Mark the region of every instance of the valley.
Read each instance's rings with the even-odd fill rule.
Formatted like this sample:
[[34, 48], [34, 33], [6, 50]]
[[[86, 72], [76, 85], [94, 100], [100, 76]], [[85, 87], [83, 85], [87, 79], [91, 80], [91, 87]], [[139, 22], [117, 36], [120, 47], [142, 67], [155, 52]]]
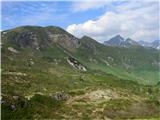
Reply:
[[2, 54], [1, 66], [2, 70], [1, 85], [1, 104], [2, 118], [3, 120], [12, 119], [45, 119], [92, 120], [112, 120], [135, 119], [142, 119], [158, 120], [160, 117], [160, 90], [159, 67], [159, 57], [160, 51], [156, 49], [143, 47], [144, 46], [134, 45], [129, 47], [117, 46], [107, 46], [98, 42], [92, 38], [87, 36], [80, 38], [76, 37], [59, 27], [51, 26], [46, 27], [34, 26], [23, 26], [1, 32], [2, 40], [1, 50]]

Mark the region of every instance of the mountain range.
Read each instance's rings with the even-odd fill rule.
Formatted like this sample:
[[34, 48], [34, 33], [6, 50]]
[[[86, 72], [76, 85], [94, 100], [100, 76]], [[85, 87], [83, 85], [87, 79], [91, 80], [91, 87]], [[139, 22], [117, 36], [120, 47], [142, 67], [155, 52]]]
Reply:
[[160, 49], [160, 40], [156, 40], [152, 42], [151, 43], [143, 41], [139, 41], [139, 44], [145, 47], [151, 47], [156, 49]]
[[107, 41], [106, 42], [105, 40], [103, 44], [107, 46], [111, 46], [126, 47], [141, 46], [148, 48], [148, 47], [158, 49], [160, 49], [160, 40], [156, 40], [150, 43], [148, 42], [143, 41], [139, 41], [137, 42], [133, 40], [130, 38], [125, 39], [121, 36], [119, 35], [117, 35], [115, 36]]
[[160, 99], [159, 88], [160, 83], [159, 76], [159, 67], [160, 63], [159, 58], [160, 51], [156, 49], [143, 47], [136, 42], [129, 38], [125, 40], [119, 34], [104, 44], [99, 43], [94, 39], [88, 36], [83, 36], [82, 38], [78, 38], [59, 27], [53, 26], [44, 27], [38, 26], [23, 26], [8, 30], [6, 30], [1, 32], [1, 53], [1, 64], [2, 74], [1, 81], [2, 95], [1, 99], [2, 107], [2, 120], [13, 119], [88, 119], [128, 119], [155, 118], [159, 118], [159, 97]]
[[[22, 53], [24, 53], [19, 51], [26, 49], [30, 49], [38, 52], [42, 54], [43, 51], [47, 51], [49, 49], [56, 49], [53, 53], [61, 53], [56, 55], [53, 57], [58, 57], [62, 54], [67, 57], [71, 57], [75, 58], [89, 68], [96, 69], [98, 68], [105, 72], [105, 70], [100, 67], [105, 65], [107, 69], [113, 68], [117, 70], [123, 69], [125, 72], [132, 71], [134, 78], [138, 79], [135, 71], [140, 70], [139, 72], [143, 71], [143, 70], [147, 71], [158, 70], [159, 59], [158, 58], [159, 51], [155, 49], [148, 49], [140, 45], [136, 42], [129, 38], [125, 39], [119, 35], [116, 36], [111, 39], [103, 44], [98, 42], [91, 37], [85, 36], [79, 39], [74, 36], [66, 31], [59, 27], [51, 26], [46, 27], [32, 26], [25, 26], [19, 27], [11, 30], [3, 31], [2, 34], [2, 50], [13, 52], [16, 51]], [[116, 75], [118, 73], [111, 71], [113, 70], [109, 70], [107, 72]], [[52, 59], [52, 55], [46, 55], [51, 59]], [[126, 75], [122, 75], [118, 76], [124, 78]], [[140, 79], [143, 79], [144, 76], [139, 74], [141, 76]], [[62, 61], [66, 60], [62, 57]], [[132, 79], [130, 77], [126, 79]], [[128, 77], [132, 75], [127, 75]], [[94, 67], [97, 65], [98, 67]], [[2, 57], [3, 59], [3, 54]], [[126, 73], [129, 74], [131, 73]], [[152, 82], [154, 81], [149, 81]]]

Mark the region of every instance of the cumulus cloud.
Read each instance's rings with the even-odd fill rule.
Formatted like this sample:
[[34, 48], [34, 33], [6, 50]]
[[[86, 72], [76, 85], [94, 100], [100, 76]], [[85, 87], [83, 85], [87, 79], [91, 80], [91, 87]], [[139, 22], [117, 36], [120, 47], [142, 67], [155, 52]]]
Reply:
[[[78, 37], [82, 37], [83, 35], [87, 35], [92, 37], [101, 42], [105, 41], [117, 34], [120, 34], [125, 37], [130, 37], [135, 40], [140, 40], [151, 41], [157, 39], [158, 39], [159, 35], [159, 8], [158, 1], [153, 0], [151, 1], [143, 2], [137, 1], [127, 2], [123, 4], [116, 5], [113, 9], [114, 10], [107, 11], [101, 16], [100, 16], [95, 20], [89, 20], [79, 24], [74, 24], [70, 25], [67, 27], [67, 31], [73, 34]], [[91, 6], [81, 9], [83, 10], [92, 9], [94, 8], [92, 4]], [[101, 2], [99, 6], [103, 6]]]

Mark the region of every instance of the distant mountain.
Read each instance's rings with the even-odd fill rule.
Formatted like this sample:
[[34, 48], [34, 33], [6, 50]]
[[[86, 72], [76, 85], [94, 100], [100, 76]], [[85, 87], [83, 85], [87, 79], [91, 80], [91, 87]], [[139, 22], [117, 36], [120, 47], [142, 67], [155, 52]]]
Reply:
[[142, 46], [146, 47], [150, 47], [152, 45], [148, 42], [146, 42], [142, 40], [138, 41], [138, 43]]
[[119, 35], [116, 35], [116, 36], [107, 41], [104, 42], [105, 45], [114, 46], [124, 46], [124, 38]]
[[140, 40], [142, 41], [137, 42], [144, 47], [149, 47], [157, 49], [160, 49], [160, 40], [156, 40], [150, 43], [151, 42], [147, 42]]
[[135, 41], [130, 38], [127, 38], [125, 41], [125, 43], [131, 46], [133, 45], [138, 46], [139, 44], [139, 43]]
[[12, 44], [16, 45], [21, 48], [23, 48], [30, 47], [38, 50], [39, 49], [49, 48], [50, 47], [55, 44], [58, 44], [63, 47], [69, 51], [74, 51], [77, 47], [78, 49], [79, 43], [79, 39], [75, 37], [63, 29], [59, 27], [55, 26], [42, 27], [38, 26], [21, 26], [23, 27], [18, 27], [14, 29], [10, 30], [3, 31], [2, 34], [2, 44]]
[[119, 35], [116, 35], [116, 36], [107, 41], [104, 42], [104, 45], [108, 46], [112, 46], [125, 47], [138, 46], [139, 46], [139, 43], [135, 41], [130, 38], [125, 39]]
[[[144, 47], [126, 47], [127, 46], [137, 45], [138, 43], [129, 38], [125, 40], [119, 34], [110, 40], [108, 44], [112, 44], [116, 46], [106, 46], [98, 42], [91, 37], [85, 36], [79, 39], [59, 27], [51, 26], [47, 27], [29, 26], [24, 26], [4, 31], [1, 32], [2, 38], [1, 53], [1, 67], [2, 71], [1, 76], [2, 76], [1, 80], [2, 96], [1, 95], [2, 120], [17, 119], [73, 119], [93, 119], [97, 117], [104, 118], [103, 114], [110, 113], [111, 118], [118, 119], [118, 116], [126, 115], [119, 119], [125, 119], [137, 118], [140, 112], [145, 115], [152, 113], [153, 115], [158, 116], [159, 108], [157, 101], [159, 100], [159, 64], [160, 66], [159, 57], [160, 50], [152, 49], [148, 49]], [[144, 100], [149, 100], [151, 97], [147, 95], [155, 95], [154, 100], [144, 102]], [[97, 106], [104, 109], [104, 113], [102, 112], [97, 111]], [[96, 111], [95, 116], [90, 116], [91, 110]], [[144, 109], [136, 109], [137, 103]], [[117, 46], [125, 46], [125, 47], [116, 47]], [[86, 107], [90, 107], [86, 111]], [[137, 111], [130, 115], [133, 111]], [[75, 114], [70, 115], [71, 112]], [[153, 85], [153, 91], [151, 88]], [[131, 115], [131, 117], [126, 117]]]
[[151, 44], [153, 48], [160, 49], [160, 40], [156, 40], [151, 43]]
[[[68, 69], [74, 70], [75, 68], [82, 71], [99, 70], [113, 75], [123, 79], [132, 80], [137, 80], [140, 82], [146, 82], [149, 78], [151, 82], [157, 81], [158, 77], [152, 78], [155, 75], [147, 76], [149, 71], [153, 71], [152, 73], [156, 74], [159, 69], [158, 65], [159, 58], [158, 60], [159, 51], [152, 49], [147, 49], [143, 47], [131, 47], [139, 45], [139, 44], [130, 38], [125, 39], [119, 35], [114, 37], [108, 41], [105, 42], [106, 45], [102, 44], [91, 38], [87, 36], [81, 38], [77, 38], [66, 31], [59, 27], [53, 26], [46, 27], [32, 26], [23, 26], [17, 28], [4, 31], [1, 32], [2, 38], [2, 59], [3, 65], [11, 66], [11, 68], [15, 69], [13, 62], [17, 67], [21, 68], [23, 64], [25, 68], [29, 63], [29, 67], [32, 67], [33, 61], [37, 67], [44, 68], [47, 62], [48, 65], [53, 64], [57, 65], [60, 67], [65, 67]], [[23, 60], [18, 58], [22, 56]], [[133, 72], [131, 77], [130, 72]], [[137, 69], [139, 71], [137, 74]], [[15, 56], [15, 58], [11, 58]], [[142, 74], [140, 74], [140, 70]], [[146, 71], [146, 73], [143, 72]]]

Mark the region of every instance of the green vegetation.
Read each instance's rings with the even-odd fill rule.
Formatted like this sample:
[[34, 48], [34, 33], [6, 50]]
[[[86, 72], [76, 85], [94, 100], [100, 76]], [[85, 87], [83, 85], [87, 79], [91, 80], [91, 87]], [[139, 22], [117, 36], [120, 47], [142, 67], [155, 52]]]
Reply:
[[[53, 40], [50, 44], [50, 38], [46, 30], [54, 34], [65, 34], [70, 36], [68, 37], [73, 37], [61, 28], [55, 27], [45, 27], [47, 28], [28, 26], [26, 27], [22, 27], [7, 31], [5, 35], [3, 32], [2, 43], [2, 98], [1, 102], [2, 110], [2, 120], [17, 119], [80, 119], [84, 120], [101, 119], [151, 119], [155, 120], [159, 118], [160, 108], [160, 98], [158, 62], [158, 57], [159, 51], [153, 49], [137, 48], [128, 48], [106, 47], [87, 37], [83, 37], [78, 44], [79, 47], [75, 48], [74, 44], [69, 44], [73, 41], [66, 45], [74, 49], [66, 49], [58, 42]], [[68, 63], [67, 58], [72, 57], [87, 69], [87, 71], [81, 70]], [[68, 98], [60, 100], [55, 98], [56, 93], [65, 93]], [[28, 32], [32, 32], [33, 37], [35, 33], [38, 37], [33, 39], [28, 36]], [[27, 39], [20, 39], [21, 34], [25, 33]], [[29, 37], [30, 42], [26, 41]], [[8, 47], [12, 47], [12, 49], [8, 49]], [[60, 94], [60, 98], [64, 96]]]

